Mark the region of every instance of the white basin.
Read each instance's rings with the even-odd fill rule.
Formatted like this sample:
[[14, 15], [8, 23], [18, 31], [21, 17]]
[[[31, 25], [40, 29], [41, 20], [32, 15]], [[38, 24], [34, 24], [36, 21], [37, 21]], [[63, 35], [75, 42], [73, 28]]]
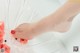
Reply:
[[[65, 33], [53, 32], [46, 33], [41, 35], [40, 36], [35, 38], [31, 40], [25, 45], [20, 44], [18, 41], [14, 40], [14, 39], [10, 34], [10, 30], [13, 29], [20, 24], [26, 22], [35, 22], [43, 18], [43, 17], [48, 15], [51, 14], [51, 13], [56, 11], [65, 1], [64, 2], [60, 2], [63, 0], [0, 0], [0, 21], [4, 21], [5, 23], [5, 35], [4, 39], [8, 40], [7, 41], [6, 44], [10, 46], [11, 50], [11, 53], [74, 53], [73, 50], [73, 46], [80, 46], [79, 43], [80, 45], [79, 41], [80, 42], [79, 36], [80, 34], [79, 32], [80, 30], [78, 30], [80, 26], [79, 24], [80, 18], [77, 17], [80, 17], [79, 15], [77, 16], [76, 17], [73, 21], [73, 23], [69, 31]], [[80, 53], [79, 51], [78, 53]]]

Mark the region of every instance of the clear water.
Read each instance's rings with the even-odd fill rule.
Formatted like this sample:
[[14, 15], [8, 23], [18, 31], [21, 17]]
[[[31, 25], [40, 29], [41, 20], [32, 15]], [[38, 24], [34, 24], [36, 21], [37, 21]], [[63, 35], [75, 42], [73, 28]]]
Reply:
[[[61, 1], [63, 0], [0, 0], [0, 21], [4, 21], [5, 23], [5, 35], [4, 39], [7, 40], [6, 44], [10, 46], [11, 50], [11, 53], [23, 53], [21, 52], [26, 53], [73, 53], [73, 49], [72, 47], [76, 45], [80, 46], [79, 45], [80, 43], [79, 43], [80, 41], [79, 36], [79, 32], [80, 30], [78, 30], [80, 25], [79, 24], [80, 19], [79, 18], [80, 16], [79, 15], [77, 16], [76, 17], [73, 21], [73, 23], [69, 31], [65, 33], [53, 32], [46, 33], [41, 35], [40, 36], [35, 38], [31, 40], [25, 45], [19, 44], [21, 43], [15, 40], [14, 39], [10, 34], [10, 30], [13, 29], [20, 24], [26, 22], [30, 23], [31, 22], [35, 22], [41, 19], [45, 16], [52, 13], [52, 12], [56, 12], [54, 11], [59, 8], [64, 2], [62, 3]], [[38, 3], [35, 3], [36, 2]], [[39, 5], [36, 5], [37, 4]]]

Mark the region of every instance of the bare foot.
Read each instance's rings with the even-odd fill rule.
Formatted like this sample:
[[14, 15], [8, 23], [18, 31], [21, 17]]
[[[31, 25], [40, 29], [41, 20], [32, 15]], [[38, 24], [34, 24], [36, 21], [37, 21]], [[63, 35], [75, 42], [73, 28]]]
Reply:
[[63, 32], [67, 32], [69, 29], [71, 25], [71, 22], [66, 21], [62, 23], [58, 25], [57, 24], [54, 28], [54, 31]]

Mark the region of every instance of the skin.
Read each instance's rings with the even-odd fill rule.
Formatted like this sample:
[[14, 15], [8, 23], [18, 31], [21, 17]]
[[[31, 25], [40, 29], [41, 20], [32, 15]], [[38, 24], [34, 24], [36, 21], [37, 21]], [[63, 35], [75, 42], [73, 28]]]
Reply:
[[[17, 38], [29, 39], [29, 40], [43, 33], [51, 31], [64, 32], [68, 31], [70, 27], [72, 19], [73, 19], [75, 15], [77, 15], [80, 11], [80, 3], [79, 2], [75, 2], [71, 0], [70, 0], [67, 2], [54, 13], [51, 14], [47, 16], [41, 20], [35, 23], [24, 23], [20, 25], [14, 29], [16, 32], [16, 33], [12, 35], [15, 36]], [[74, 0], [77, 1], [79, 0]]]
[[80, 3], [80, 0], [69, 0], [70, 2], [79, 3]]

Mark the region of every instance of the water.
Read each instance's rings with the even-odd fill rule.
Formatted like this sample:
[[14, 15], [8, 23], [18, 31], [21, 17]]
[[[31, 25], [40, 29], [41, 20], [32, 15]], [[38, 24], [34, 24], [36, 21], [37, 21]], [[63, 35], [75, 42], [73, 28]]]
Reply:
[[[10, 31], [12, 29], [13, 29], [20, 24], [25, 22], [32, 23], [30, 22], [35, 22], [43, 18], [40, 17], [43, 17], [53, 12], [60, 7], [61, 1], [60, 4], [58, 0], [54, 1], [54, 5], [52, 2], [52, 0], [51, 1], [50, 3], [48, 0], [47, 0], [45, 4], [45, 0], [43, 1], [44, 0], [37, 1], [39, 0], [34, 0], [34, 2], [31, 0], [30, 1], [29, 3], [29, 0], [0, 0], [0, 21], [4, 21], [5, 23], [5, 35], [4, 40], [7, 40], [6, 44], [10, 46], [11, 50], [11, 53], [72, 53], [73, 51], [72, 52], [73, 48], [72, 47], [76, 45], [80, 46], [78, 45], [80, 44], [79, 41], [80, 43], [79, 36], [79, 29], [78, 31], [79, 27], [79, 20], [78, 18], [79, 16], [73, 20], [73, 23], [70, 29], [67, 33], [51, 32], [43, 34], [38, 37], [35, 38], [31, 40], [26, 44], [25, 45], [19, 44], [21, 43], [17, 41], [11, 36]], [[35, 1], [40, 3], [41, 2], [42, 2], [43, 5], [41, 5], [45, 8], [41, 8], [41, 6], [39, 3], [40, 7], [36, 5]], [[36, 6], [32, 7], [34, 6], [30, 4], [34, 4]], [[45, 6], [47, 7], [44, 7]], [[53, 8], [50, 8], [51, 7]], [[49, 8], [51, 9], [48, 9]]]

